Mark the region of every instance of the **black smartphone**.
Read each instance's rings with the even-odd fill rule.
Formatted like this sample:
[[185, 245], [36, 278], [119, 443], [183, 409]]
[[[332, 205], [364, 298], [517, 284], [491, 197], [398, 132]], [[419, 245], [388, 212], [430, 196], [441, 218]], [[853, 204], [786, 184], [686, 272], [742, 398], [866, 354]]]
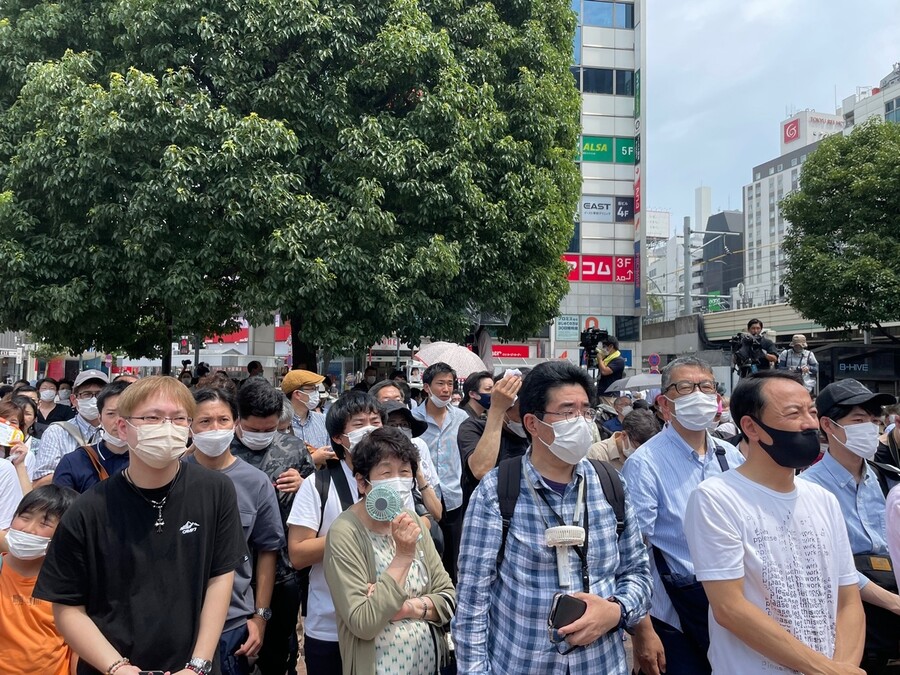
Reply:
[[548, 617], [548, 627], [554, 629], [569, 625], [578, 619], [585, 613], [587, 606], [585, 601], [570, 595], [561, 593], [557, 593], [554, 597], [549, 616]]

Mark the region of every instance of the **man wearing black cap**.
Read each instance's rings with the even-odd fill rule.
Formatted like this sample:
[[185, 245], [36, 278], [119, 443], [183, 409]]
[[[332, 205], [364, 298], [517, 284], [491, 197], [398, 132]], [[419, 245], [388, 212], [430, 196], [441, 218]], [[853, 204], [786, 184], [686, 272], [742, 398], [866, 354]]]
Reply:
[[619, 342], [615, 335], [608, 335], [602, 342], [601, 357], [598, 361], [599, 377], [597, 385], [597, 391], [599, 396], [611, 406], [615, 396], [610, 396], [607, 392], [608, 387], [618, 380], [622, 378], [626, 364], [625, 360], [619, 351]]
[[872, 392], [856, 380], [848, 379], [833, 383], [824, 388], [815, 401], [821, 428], [828, 440], [828, 451], [819, 462], [801, 474], [802, 478], [822, 486], [837, 498], [846, 523], [851, 547], [859, 574], [860, 593], [866, 614], [866, 643], [863, 667], [869, 675], [883, 673], [888, 660], [900, 657], [900, 601], [886, 541], [885, 500], [875, 471], [867, 462], [872, 460], [878, 446], [879, 431], [878, 422], [882, 406], [895, 404], [896, 400], [891, 394]]

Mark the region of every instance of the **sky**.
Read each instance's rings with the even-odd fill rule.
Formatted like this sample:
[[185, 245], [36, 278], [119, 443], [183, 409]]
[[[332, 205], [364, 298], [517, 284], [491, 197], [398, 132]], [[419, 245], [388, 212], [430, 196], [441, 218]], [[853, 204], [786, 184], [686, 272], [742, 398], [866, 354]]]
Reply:
[[780, 155], [780, 124], [794, 112], [808, 108], [834, 114], [835, 102], [855, 93], [858, 86], [876, 86], [900, 59], [900, 0], [647, 0], [647, 67], [642, 73], [642, 90], [647, 99], [647, 138], [642, 152], [647, 158], [645, 193], [647, 208], [670, 211], [672, 224], [680, 227], [684, 216], [694, 216], [694, 190], [702, 185], [712, 188], [711, 212], [742, 207], [742, 187], [750, 182], [752, 168]]

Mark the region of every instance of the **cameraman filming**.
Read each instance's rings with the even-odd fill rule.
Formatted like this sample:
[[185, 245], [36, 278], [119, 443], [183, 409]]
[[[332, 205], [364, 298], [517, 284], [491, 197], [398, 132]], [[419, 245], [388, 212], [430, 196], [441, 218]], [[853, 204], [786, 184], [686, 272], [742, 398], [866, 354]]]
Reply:
[[734, 359], [734, 365], [738, 370], [741, 377], [760, 370], [769, 370], [778, 359], [778, 352], [773, 342], [767, 338], [761, 335], [763, 324], [761, 320], [754, 318], [747, 323], [747, 333], [737, 336], [733, 339]]
[[811, 394], [814, 390], [818, 371], [818, 365], [815, 355], [807, 349], [806, 337], [800, 333], [793, 336], [789, 349], [783, 350], [779, 356], [776, 367], [801, 374], [804, 385]]
[[615, 382], [623, 377], [626, 362], [619, 351], [619, 342], [615, 336], [606, 334], [602, 340], [601, 358], [597, 363], [599, 374], [597, 386], [598, 390], [598, 395], [607, 405], [612, 405], [617, 395], [606, 392], [607, 388]]

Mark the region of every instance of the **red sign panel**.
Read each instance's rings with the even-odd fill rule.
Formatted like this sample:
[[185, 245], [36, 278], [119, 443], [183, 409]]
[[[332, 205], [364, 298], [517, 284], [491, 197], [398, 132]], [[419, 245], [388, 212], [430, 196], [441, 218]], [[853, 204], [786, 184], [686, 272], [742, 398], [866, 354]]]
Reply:
[[580, 268], [580, 258], [582, 257], [577, 254], [563, 254], [562, 258], [566, 263], [568, 267], [568, 281], [581, 281]]
[[634, 183], [634, 214], [638, 214], [641, 213], [641, 186], [640, 177], [637, 177]]
[[508, 344], [496, 344], [492, 346], [492, 357], [497, 358], [530, 358], [530, 348], [528, 345]]
[[632, 283], [634, 280], [634, 257], [616, 257], [615, 262], [615, 282]]
[[581, 255], [581, 280], [587, 282], [613, 282], [613, 269], [614, 261], [613, 256]]
[[790, 143], [797, 140], [800, 134], [799, 127], [799, 119], [795, 119], [785, 123], [783, 129], [784, 139], [784, 143]]

